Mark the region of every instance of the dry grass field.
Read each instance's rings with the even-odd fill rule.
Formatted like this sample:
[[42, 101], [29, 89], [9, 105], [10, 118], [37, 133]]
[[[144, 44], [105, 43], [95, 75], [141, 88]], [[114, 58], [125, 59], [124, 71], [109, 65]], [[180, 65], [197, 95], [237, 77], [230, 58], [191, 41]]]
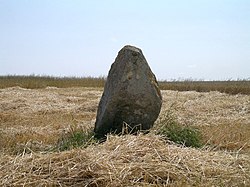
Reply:
[[[78, 131], [83, 132], [93, 128], [98, 104], [102, 93], [102, 88], [86, 88], [82, 87], [66, 88], [47, 87], [43, 89], [27, 89], [16, 86], [0, 89], [0, 186], [250, 186], [250, 95], [230, 95], [218, 92], [204, 92], [200, 93], [193, 91], [182, 92], [163, 90], [163, 107], [159, 118], [151, 132], [145, 135], [141, 134], [137, 136], [129, 135], [119, 136], [109, 135], [106, 142], [99, 144], [93, 144], [87, 147], [80, 147], [62, 151], [56, 149], [58, 143], [70, 133]], [[181, 146], [165, 140], [154, 132], [158, 128], [161, 118], [170, 110], [180, 124], [197, 128], [201, 131], [204, 146], [198, 149]]]

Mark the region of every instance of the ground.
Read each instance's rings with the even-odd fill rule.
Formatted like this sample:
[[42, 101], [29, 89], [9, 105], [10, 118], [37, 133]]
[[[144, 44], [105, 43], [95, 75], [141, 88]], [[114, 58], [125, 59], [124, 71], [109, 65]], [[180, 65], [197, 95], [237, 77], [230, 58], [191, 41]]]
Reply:
[[[0, 89], [0, 142], [1, 156], [5, 159], [7, 154], [10, 163], [16, 156], [24, 152], [31, 153], [36, 153], [47, 152], [53, 148], [64, 134], [74, 129], [88, 129], [94, 126], [97, 108], [103, 90], [98, 88], [64, 88], [48, 87], [45, 89], [26, 89], [18, 87], [12, 87], [10, 88]], [[162, 91], [163, 99], [163, 104], [159, 119], [165, 115], [170, 110], [176, 117], [177, 121], [181, 124], [198, 128], [202, 133], [203, 137], [203, 141], [206, 145], [207, 150], [222, 152], [227, 155], [238, 154], [243, 157], [250, 155], [250, 95], [232, 95], [216, 92], [208, 92], [200, 93], [192, 91], [187, 92], [169, 91]], [[250, 170], [249, 166], [242, 166], [248, 171]]]

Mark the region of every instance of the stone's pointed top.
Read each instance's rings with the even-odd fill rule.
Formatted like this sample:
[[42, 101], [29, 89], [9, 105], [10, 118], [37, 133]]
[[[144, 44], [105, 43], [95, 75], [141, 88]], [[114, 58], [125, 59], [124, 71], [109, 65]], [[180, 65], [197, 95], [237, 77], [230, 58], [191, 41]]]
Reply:
[[135, 52], [140, 53], [142, 54], [142, 50], [141, 49], [134, 46], [128, 45], [124, 46], [121, 50], [121, 51], [124, 50], [130, 50]]

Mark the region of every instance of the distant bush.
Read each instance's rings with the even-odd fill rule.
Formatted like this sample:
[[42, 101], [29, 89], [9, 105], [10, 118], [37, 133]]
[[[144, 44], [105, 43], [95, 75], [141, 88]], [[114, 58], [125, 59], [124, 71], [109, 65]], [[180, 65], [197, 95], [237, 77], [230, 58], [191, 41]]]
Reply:
[[160, 120], [158, 126], [157, 134], [161, 135], [166, 139], [174, 142], [178, 144], [183, 145], [187, 147], [191, 147], [200, 148], [202, 145], [202, 139], [201, 134], [198, 130], [193, 127], [187, 126], [182, 125], [177, 122], [172, 112], [168, 111]]
[[[0, 89], [3, 88], [18, 86], [24, 88], [32, 89], [36, 89], [50, 87], [66, 88], [71, 87], [99, 87], [103, 88], [105, 84], [106, 77], [102, 76], [98, 77], [63, 77], [41, 76], [34, 75], [24, 76], [9, 75], [7, 76], [0, 76]], [[250, 95], [250, 79], [221, 81], [204, 81], [188, 79], [189, 80], [159, 81], [159, 86], [161, 90], [189, 91], [206, 92], [213, 91], [217, 91], [230, 94], [245, 94]]]
[[37, 76], [33, 75], [27, 76], [14, 76], [10, 75], [8, 76], [0, 76], [0, 88], [4, 88], [18, 86], [24, 88], [33, 89], [37, 89], [49, 87], [67, 88], [68, 87], [104, 87], [105, 82], [106, 78], [104, 77], [62, 77], [42, 76]]
[[165, 90], [187, 91], [207, 92], [214, 91], [218, 91], [223, 93], [234, 94], [243, 94], [250, 95], [250, 79], [245, 79], [247, 80], [241, 80], [215, 81], [195, 81], [191, 80], [173, 81], [160, 81], [159, 83], [160, 89]]

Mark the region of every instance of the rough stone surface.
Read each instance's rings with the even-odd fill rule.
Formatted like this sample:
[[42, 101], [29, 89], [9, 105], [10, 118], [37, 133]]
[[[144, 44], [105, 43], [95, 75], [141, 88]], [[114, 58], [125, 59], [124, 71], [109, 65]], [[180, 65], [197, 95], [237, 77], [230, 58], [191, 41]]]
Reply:
[[162, 98], [155, 75], [152, 72], [141, 50], [138, 48], [131, 46], [124, 46], [119, 52], [109, 72], [102, 97], [99, 104], [96, 118], [95, 129], [96, 136], [102, 138], [109, 132], [120, 134], [123, 130], [124, 124], [126, 124], [128, 133], [133, 133], [139, 130], [147, 130], [152, 127], [160, 112], [162, 103]]

